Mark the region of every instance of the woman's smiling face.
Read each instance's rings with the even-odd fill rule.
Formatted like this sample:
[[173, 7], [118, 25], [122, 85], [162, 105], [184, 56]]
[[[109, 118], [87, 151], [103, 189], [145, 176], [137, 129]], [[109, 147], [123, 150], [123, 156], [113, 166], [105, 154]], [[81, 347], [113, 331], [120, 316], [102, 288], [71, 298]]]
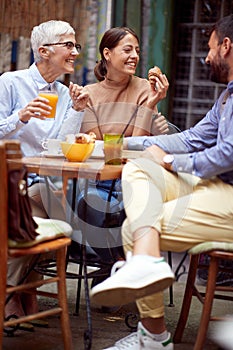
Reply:
[[[75, 61], [78, 55], [78, 53], [75, 47], [71, 49], [64, 45], [56, 45], [52, 46], [53, 50], [54, 51], [50, 51], [50, 64], [56, 72], [58, 76], [62, 74], [72, 74], [74, 71], [74, 67]], [[76, 44], [75, 36], [72, 34], [68, 35], [62, 35], [60, 38], [59, 42], [64, 43], [69, 42], [73, 42], [71, 43]]]
[[104, 56], [107, 62], [107, 78], [112, 79], [116, 78], [120, 78], [121, 76], [125, 76], [134, 75], [139, 61], [139, 54], [140, 52], [138, 40], [130, 33], [125, 35], [123, 39], [121, 39], [116, 47], [112, 49], [104, 48]]

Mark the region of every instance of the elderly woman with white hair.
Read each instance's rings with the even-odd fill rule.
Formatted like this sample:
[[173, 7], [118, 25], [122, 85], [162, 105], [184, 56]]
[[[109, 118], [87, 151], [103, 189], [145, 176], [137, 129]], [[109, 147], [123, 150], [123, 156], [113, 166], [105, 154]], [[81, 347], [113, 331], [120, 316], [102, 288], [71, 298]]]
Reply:
[[[83, 111], [88, 100], [88, 93], [83, 91], [83, 87], [70, 83], [69, 88], [55, 79], [64, 74], [70, 74], [74, 72], [75, 61], [82, 47], [76, 43], [75, 32], [68, 22], [51, 20], [34, 27], [31, 34], [31, 44], [35, 62], [27, 69], [3, 73], [0, 78], [0, 139], [16, 139], [20, 141], [22, 150], [24, 156], [34, 156], [39, 154], [43, 151], [42, 144], [43, 140], [53, 138], [64, 139], [65, 134], [78, 132], [83, 118]], [[29, 174], [29, 195], [31, 200], [33, 215], [46, 218], [48, 217], [46, 205], [47, 201], [47, 193], [45, 185], [37, 174]], [[5, 311], [6, 316], [13, 314], [19, 316], [30, 313], [37, 308], [37, 302], [34, 296], [28, 294], [27, 296], [21, 295], [15, 295], [6, 306]], [[9, 259], [8, 266], [8, 285], [16, 285], [27, 270], [30, 262], [17, 259]], [[58, 100], [55, 119], [49, 122], [45, 117], [50, 114], [50, 108], [47, 100], [38, 95], [40, 91], [47, 89], [54, 91], [58, 94]], [[58, 200], [53, 196], [53, 201], [51, 217], [64, 220], [65, 214]], [[30, 274], [28, 279], [33, 278]]]

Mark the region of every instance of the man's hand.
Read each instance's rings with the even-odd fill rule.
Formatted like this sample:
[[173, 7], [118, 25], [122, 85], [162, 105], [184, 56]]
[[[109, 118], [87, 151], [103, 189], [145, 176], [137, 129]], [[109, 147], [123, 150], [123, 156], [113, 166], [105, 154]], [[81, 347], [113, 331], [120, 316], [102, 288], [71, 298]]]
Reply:
[[69, 89], [70, 95], [73, 102], [73, 108], [77, 111], [81, 111], [86, 108], [87, 103], [89, 99], [89, 95], [87, 91], [86, 91], [84, 87], [78, 85], [71, 82], [70, 81]]
[[161, 165], [162, 165], [163, 161], [163, 158], [167, 153], [162, 149], [158, 146], [157, 145], [153, 145], [145, 149], [142, 155], [143, 157], [151, 159], [157, 163]]
[[142, 154], [141, 156], [152, 160], [166, 169], [170, 171], [173, 171], [171, 163], [170, 165], [164, 163], [163, 159], [166, 154], [167, 156], [167, 153], [157, 145], [153, 145], [153, 146], [148, 147]]

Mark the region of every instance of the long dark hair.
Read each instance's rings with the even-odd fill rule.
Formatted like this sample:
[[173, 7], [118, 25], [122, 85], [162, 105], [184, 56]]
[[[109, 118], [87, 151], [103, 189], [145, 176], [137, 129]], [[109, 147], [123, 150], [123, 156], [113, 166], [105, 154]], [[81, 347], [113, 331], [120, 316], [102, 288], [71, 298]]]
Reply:
[[103, 54], [104, 48], [112, 49], [116, 47], [118, 45], [119, 41], [123, 39], [127, 34], [132, 34], [137, 40], [139, 44], [139, 39], [136, 33], [131, 28], [125, 27], [113, 27], [105, 32], [101, 40], [99, 47], [99, 51], [101, 56], [101, 60], [97, 63], [94, 69], [94, 71], [96, 78], [100, 81], [104, 80], [104, 78], [107, 72], [107, 66], [105, 58]]

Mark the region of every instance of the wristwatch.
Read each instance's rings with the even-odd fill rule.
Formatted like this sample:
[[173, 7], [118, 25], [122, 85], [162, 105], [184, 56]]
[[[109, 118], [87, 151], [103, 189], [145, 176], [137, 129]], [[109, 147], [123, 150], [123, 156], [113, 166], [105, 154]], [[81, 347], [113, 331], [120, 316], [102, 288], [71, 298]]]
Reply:
[[174, 156], [171, 154], [166, 154], [163, 158], [164, 168], [168, 170], [172, 170], [172, 164], [174, 160]]

